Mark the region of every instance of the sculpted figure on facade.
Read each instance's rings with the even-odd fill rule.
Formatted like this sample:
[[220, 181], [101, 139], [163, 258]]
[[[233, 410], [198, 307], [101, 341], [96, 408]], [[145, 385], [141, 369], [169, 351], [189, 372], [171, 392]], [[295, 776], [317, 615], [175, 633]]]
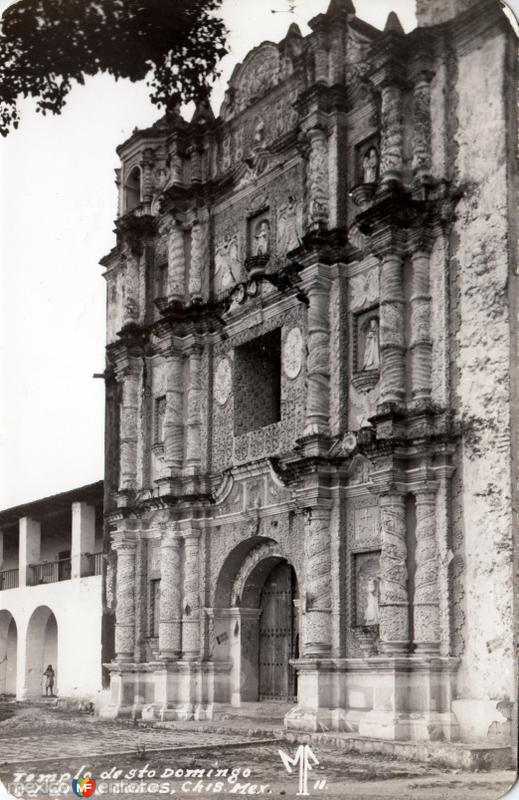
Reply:
[[369, 327], [366, 333], [362, 366], [362, 371], [374, 370], [378, 370], [380, 365], [379, 344], [379, 327], [377, 319], [372, 318], [369, 323]]
[[270, 225], [267, 219], [262, 219], [257, 225], [255, 229], [252, 252], [253, 256], [266, 255], [269, 253], [270, 245]]
[[378, 625], [379, 621], [379, 581], [375, 578], [371, 578], [366, 585], [366, 593], [367, 599], [365, 613], [364, 617], [366, 625]]
[[215, 254], [215, 282], [217, 290], [223, 290], [228, 288], [233, 285], [238, 281], [240, 273], [240, 264], [238, 248], [238, 242], [236, 237], [229, 238], [225, 238], [217, 247]]
[[303, 231], [302, 203], [296, 201], [293, 196], [290, 196], [287, 204], [281, 207], [279, 211], [277, 228], [278, 244], [278, 249], [280, 253], [285, 254], [300, 246], [302, 241]]
[[372, 184], [377, 183], [379, 163], [378, 153], [375, 147], [371, 147], [364, 157], [362, 167], [363, 179], [363, 183], [368, 184]]

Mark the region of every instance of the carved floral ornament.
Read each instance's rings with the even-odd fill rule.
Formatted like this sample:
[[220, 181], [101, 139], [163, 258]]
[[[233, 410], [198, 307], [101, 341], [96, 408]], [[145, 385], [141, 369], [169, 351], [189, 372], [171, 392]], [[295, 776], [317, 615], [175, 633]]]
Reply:
[[219, 405], [225, 405], [229, 398], [232, 386], [232, 369], [230, 361], [226, 356], [218, 362], [215, 372], [214, 385], [214, 396]]

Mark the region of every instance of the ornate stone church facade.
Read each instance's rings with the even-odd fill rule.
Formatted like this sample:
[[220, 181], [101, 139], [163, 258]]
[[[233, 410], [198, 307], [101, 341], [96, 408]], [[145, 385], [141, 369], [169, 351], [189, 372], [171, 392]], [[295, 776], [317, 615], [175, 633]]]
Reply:
[[358, 19], [350, 0], [334, 0], [310, 22], [306, 37], [293, 23], [282, 41], [261, 43], [234, 69], [218, 118], [202, 103], [188, 122], [173, 109], [148, 130], [138, 130], [119, 148], [117, 246], [104, 259], [108, 296], [106, 481], [112, 550], [106, 581], [105, 615], [115, 620], [110, 702], [101, 713], [157, 719], [207, 719], [228, 707], [269, 700], [286, 704], [286, 727], [303, 730], [342, 729], [384, 739], [470, 741], [487, 737], [508, 745], [515, 692], [514, 609], [516, 434], [514, 422], [516, 345], [516, 37], [498, 2], [418, 2], [418, 28], [406, 35], [392, 13], [383, 32]]

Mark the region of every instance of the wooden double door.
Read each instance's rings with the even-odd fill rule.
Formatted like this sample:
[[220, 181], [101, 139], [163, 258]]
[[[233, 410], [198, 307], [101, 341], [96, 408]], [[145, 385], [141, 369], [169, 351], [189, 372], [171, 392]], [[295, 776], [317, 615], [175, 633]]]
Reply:
[[260, 600], [259, 651], [259, 700], [281, 700], [292, 703], [297, 697], [296, 672], [289, 664], [289, 660], [298, 657], [298, 647], [299, 641], [297, 611], [293, 602], [297, 597], [297, 583], [294, 569], [286, 562], [281, 562], [273, 568], [266, 580], [262, 590]]

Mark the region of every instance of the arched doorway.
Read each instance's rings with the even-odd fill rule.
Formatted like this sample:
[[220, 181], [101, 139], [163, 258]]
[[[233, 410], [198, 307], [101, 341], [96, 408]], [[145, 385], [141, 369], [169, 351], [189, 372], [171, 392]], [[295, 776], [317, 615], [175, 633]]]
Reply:
[[43, 688], [44, 682], [43, 674], [49, 664], [53, 667], [55, 674], [54, 694], [57, 694], [58, 678], [58, 627], [54, 613], [46, 606], [41, 606], [34, 611], [31, 617], [27, 628], [26, 649], [26, 676], [25, 685], [27, 698], [42, 696], [44, 692]]
[[266, 579], [260, 594], [259, 651], [259, 700], [282, 700], [288, 702], [295, 702], [297, 693], [296, 686], [296, 672], [290, 665], [290, 660], [298, 657], [298, 632], [296, 608], [294, 602], [297, 597], [297, 582], [294, 569], [288, 562], [282, 561], [273, 567]]
[[0, 612], [0, 694], [16, 695], [17, 660], [17, 628], [15, 620], [10, 612], [4, 610]]

